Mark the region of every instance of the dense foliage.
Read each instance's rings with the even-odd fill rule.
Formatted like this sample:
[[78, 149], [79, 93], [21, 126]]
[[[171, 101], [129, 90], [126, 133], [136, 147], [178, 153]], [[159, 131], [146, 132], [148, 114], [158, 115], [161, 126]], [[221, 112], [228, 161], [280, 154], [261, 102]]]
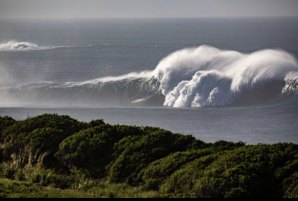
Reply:
[[[9, 117], [0, 117], [0, 177], [10, 179], [1, 181], [12, 181], [8, 185], [32, 185], [31, 188], [41, 189], [45, 186], [82, 191], [84, 196], [131, 197], [266, 197], [298, 197], [298, 145], [282, 143], [271, 145], [246, 145], [240, 142], [236, 143], [221, 141], [214, 143], [205, 143], [190, 136], [175, 134], [159, 128], [116, 125], [110, 125], [101, 120], [93, 121], [89, 123], [80, 122], [67, 116], [46, 114], [21, 121], [16, 121]], [[9, 195], [8, 190], [3, 187], [0, 191], [0, 195]], [[12, 187], [11, 193], [17, 193]], [[5, 184], [0, 182], [0, 186]]]

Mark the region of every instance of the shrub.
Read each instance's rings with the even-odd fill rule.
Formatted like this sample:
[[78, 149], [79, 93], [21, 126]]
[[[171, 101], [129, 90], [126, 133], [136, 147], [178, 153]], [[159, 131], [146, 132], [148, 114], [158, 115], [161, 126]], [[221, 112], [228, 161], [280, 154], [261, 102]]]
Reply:
[[171, 153], [178, 151], [182, 151], [193, 148], [198, 146], [198, 142], [193, 137], [189, 136], [185, 136], [174, 134], [168, 131], [158, 130], [150, 134], [140, 136], [125, 138], [115, 145], [115, 151], [117, 158], [110, 168], [110, 177], [111, 181], [116, 182], [122, 182], [126, 181], [132, 184], [138, 184], [137, 177], [138, 173], [149, 164], [154, 161], [166, 156]]
[[186, 151], [173, 153], [165, 157], [153, 162], [150, 164], [140, 172], [139, 177], [145, 184], [146, 188], [156, 190], [158, 190], [162, 183], [176, 171], [180, 169], [183, 166], [201, 157], [212, 154], [212, 152], [214, 152], [213, 148], [205, 148], [201, 149], [189, 150]]

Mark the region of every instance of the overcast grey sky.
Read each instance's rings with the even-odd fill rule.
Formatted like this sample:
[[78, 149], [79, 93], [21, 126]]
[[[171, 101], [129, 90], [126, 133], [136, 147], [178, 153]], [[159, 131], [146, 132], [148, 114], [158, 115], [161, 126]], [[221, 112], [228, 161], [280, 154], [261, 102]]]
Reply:
[[191, 17], [242, 17], [281, 16], [298, 16], [298, 0], [0, 0], [0, 18], [34, 18], [57, 19], [61, 18], [65, 19], [74, 18], [168, 18]]

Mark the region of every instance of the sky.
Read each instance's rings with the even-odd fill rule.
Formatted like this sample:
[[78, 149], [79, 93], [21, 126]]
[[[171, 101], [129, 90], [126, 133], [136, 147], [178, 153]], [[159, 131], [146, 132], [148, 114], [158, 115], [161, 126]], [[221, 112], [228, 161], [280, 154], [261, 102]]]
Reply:
[[0, 0], [0, 19], [64, 19], [99, 18], [195, 18], [218, 17], [294, 17], [298, 16], [298, 0]]

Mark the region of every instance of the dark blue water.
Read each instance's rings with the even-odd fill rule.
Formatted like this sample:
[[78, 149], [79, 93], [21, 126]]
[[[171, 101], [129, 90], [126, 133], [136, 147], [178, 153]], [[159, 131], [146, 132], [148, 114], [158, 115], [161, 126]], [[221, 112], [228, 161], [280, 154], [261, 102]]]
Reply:
[[[23, 41], [34, 43], [41, 47], [52, 46], [65, 46], [60, 48], [36, 51], [0, 51], [0, 83], [12, 80], [17, 84], [40, 81], [64, 82], [69, 81], [82, 81], [112, 75], [119, 75], [135, 71], [150, 70], [154, 69], [161, 59], [174, 51], [187, 47], [193, 47], [207, 44], [219, 48], [235, 50], [243, 52], [251, 52], [262, 49], [273, 48], [281, 48], [298, 57], [298, 19], [272, 19], [221, 19], [161, 20], [109, 20], [87, 21], [0, 21], [0, 45], [10, 40]], [[99, 118], [113, 124], [145, 125], [160, 127], [177, 132], [194, 135], [199, 139], [210, 142], [219, 140], [242, 141], [255, 144], [260, 143], [292, 142], [298, 143], [298, 102], [294, 100], [286, 104], [235, 107], [220, 107], [195, 109], [153, 108], [87, 108], [78, 106], [74, 108], [44, 108], [4, 107], [0, 108], [0, 115], [8, 115], [18, 119], [22, 119], [44, 113], [53, 113], [66, 114], [78, 119], [85, 121]], [[5, 98], [5, 94], [1, 94], [0, 101]], [[18, 97], [21, 103], [23, 97]]]

